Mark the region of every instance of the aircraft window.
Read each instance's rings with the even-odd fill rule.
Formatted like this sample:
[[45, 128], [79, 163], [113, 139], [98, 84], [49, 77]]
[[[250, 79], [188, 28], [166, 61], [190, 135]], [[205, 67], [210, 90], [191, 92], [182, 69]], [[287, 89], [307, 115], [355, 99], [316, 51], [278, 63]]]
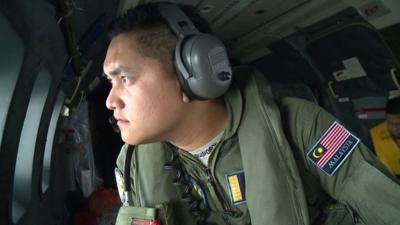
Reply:
[[4, 128], [6, 121], [7, 115], [16, 83], [17, 83], [18, 75], [23, 61], [24, 53], [24, 47], [22, 42], [18, 35], [14, 32], [0, 12], [0, 50], [0, 93], [0, 143], [1, 145], [3, 134]]
[[37, 135], [42, 114], [49, 91], [51, 82], [51, 78], [47, 70], [43, 68], [39, 73], [34, 83], [25, 119], [24, 121], [18, 148], [17, 158], [15, 168], [13, 188], [12, 215], [12, 219], [14, 223], [17, 223], [29, 206], [31, 199], [32, 191], [31, 189], [32, 185], [33, 165]]
[[43, 161], [42, 174], [42, 193], [46, 192], [49, 186], [50, 180], [50, 176], [51, 158], [54, 144], [53, 146], [58, 121], [63, 104], [64, 98], [65, 97], [63, 93], [64, 92], [60, 92], [58, 96], [53, 110], [49, 127], [46, 140], [46, 144], [45, 149]]

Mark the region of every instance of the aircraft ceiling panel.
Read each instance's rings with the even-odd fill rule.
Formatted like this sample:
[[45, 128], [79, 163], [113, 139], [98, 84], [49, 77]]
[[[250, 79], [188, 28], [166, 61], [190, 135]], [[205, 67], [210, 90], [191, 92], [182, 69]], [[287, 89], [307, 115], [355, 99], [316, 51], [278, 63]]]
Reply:
[[[237, 38], [256, 29], [265, 24], [312, 0], [250, 0], [246, 1], [234, 0], [170, 0], [170, 2], [174, 2], [186, 5], [191, 5], [199, 9], [200, 13], [209, 21], [214, 32], [220, 37], [224, 39], [228, 39]], [[158, 2], [161, 0], [122, 0], [120, 3], [124, 9], [134, 6], [141, 2]]]
[[196, 6], [199, 10], [202, 15], [205, 18], [210, 22], [214, 21], [215, 20], [220, 17], [223, 13], [233, 7], [243, 6], [248, 5], [250, 1], [244, 1], [232, 0], [220, 1], [206, 0], [202, 0], [199, 5]]
[[273, 20], [310, 1], [311, 0], [267, 0], [240, 1], [234, 0], [231, 5], [228, 5], [220, 11], [218, 15], [211, 20], [213, 29], [217, 35], [225, 39], [237, 38]]

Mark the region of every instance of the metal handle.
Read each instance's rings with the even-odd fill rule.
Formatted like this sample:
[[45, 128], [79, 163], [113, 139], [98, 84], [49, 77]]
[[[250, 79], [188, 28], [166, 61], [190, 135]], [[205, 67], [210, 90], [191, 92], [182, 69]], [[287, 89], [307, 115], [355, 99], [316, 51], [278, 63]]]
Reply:
[[334, 98], [338, 99], [336, 98], [340, 98], [339, 97], [338, 93], [337, 95], [332, 86], [333, 82], [334, 81], [329, 81], [328, 84], [329, 89], [331, 93], [334, 97]]
[[400, 83], [398, 79], [397, 78], [396, 73], [397, 69], [395, 68], [391, 68], [390, 72], [391, 74], [391, 76], [395, 85], [397, 88], [398, 89], [400, 89]]

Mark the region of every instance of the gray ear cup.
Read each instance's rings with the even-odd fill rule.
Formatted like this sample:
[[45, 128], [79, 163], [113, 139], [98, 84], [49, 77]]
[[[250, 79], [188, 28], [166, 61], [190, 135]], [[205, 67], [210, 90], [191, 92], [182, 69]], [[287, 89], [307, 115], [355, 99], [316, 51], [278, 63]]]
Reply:
[[175, 52], [175, 64], [180, 82], [185, 92], [190, 98], [202, 100], [217, 98], [224, 94], [229, 88], [232, 78], [232, 70], [230, 66], [226, 50], [222, 42], [217, 38], [208, 34], [198, 33], [198, 34], [187, 36], [181, 40], [178, 41]]
[[174, 55], [176, 72], [182, 88], [191, 99], [196, 99], [203, 100], [216, 98], [224, 94], [229, 88], [232, 78], [232, 70], [230, 66], [226, 50], [223, 44], [220, 40], [213, 36], [199, 32], [189, 19], [178, 6], [168, 3], [159, 3], [159, 9], [161, 14], [167, 21], [171, 29], [178, 38], [177, 44]]

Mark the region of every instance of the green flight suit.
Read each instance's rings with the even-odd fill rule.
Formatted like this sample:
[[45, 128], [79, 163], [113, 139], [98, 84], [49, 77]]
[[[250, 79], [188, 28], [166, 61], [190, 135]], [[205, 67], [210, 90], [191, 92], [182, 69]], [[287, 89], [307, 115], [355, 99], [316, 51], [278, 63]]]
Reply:
[[[218, 224], [244, 225], [248, 224], [259, 225], [267, 224], [282, 225], [304, 224], [347, 225], [357, 224], [374, 225], [400, 225], [400, 187], [398, 182], [362, 143], [358, 144], [332, 176], [327, 175], [306, 156], [334, 122], [335, 118], [316, 105], [303, 100], [292, 98], [285, 98], [274, 100], [262, 76], [256, 71], [247, 67], [235, 69], [236, 83], [224, 97], [230, 116], [230, 125], [226, 129], [222, 138], [210, 157], [209, 168], [205, 168], [201, 163], [190, 154], [164, 143], [158, 143], [135, 146], [131, 163], [129, 186], [133, 188], [129, 195], [130, 206], [154, 208], [163, 203], [168, 205], [167, 210], [163, 210], [164, 217], [173, 218], [173, 224], [196, 224], [195, 220], [189, 213], [187, 204], [181, 201], [178, 193], [172, 183], [176, 175], [171, 171], [166, 171], [162, 166], [170, 159], [172, 151], [176, 151], [187, 175], [195, 179], [201, 188], [202, 198], [210, 210], [208, 221]], [[229, 179], [231, 174], [244, 174], [245, 180], [240, 182], [245, 200], [236, 205], [232, 198], [232, 186]], [[129, 146], [125, 145], [122, 149], [117, 161], [117, 171], [124, 172], [126, 153]], [[129, 224], [129, 207], [121, 207], [120, 219], [117, 224]]]

